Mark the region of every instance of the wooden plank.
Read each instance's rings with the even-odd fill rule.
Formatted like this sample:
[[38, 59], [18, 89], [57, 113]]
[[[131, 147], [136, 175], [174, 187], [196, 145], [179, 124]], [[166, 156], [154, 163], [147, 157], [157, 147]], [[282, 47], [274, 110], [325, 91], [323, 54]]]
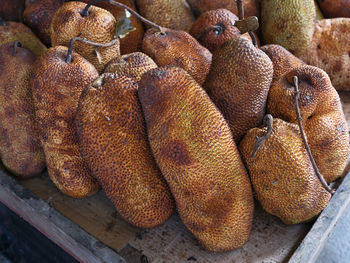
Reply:
[[0, 201], [36, 228], [55, 243], [79, 261], [86, 263], [97, 263], [126, 262], [122, 258], [109, 248], [88, 234], [76, 225], [54, 209], [27, 189], [20, 185], [16, 181], [1, 170], [0, 173]]

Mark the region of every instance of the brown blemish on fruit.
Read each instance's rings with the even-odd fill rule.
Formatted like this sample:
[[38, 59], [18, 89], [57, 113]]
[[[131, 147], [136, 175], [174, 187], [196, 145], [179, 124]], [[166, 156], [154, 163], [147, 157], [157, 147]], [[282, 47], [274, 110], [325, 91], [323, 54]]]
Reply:
[[191, 162], [188, 150], [186, 149], [186, 145], [180, 141], [175, 140], [170, 142], [165, 146], [167, 147], [163, 147], [161, 151], [163, 155], [171, 161], [178, 165], [187, 165], [191, 164]]

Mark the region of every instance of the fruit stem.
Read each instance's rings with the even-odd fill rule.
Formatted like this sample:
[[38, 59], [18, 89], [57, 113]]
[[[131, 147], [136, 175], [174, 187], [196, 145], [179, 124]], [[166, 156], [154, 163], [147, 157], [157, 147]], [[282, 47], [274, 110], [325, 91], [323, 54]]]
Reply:
[[119, 41], [119, 38], [117, 37], [115, 38], [111, 41], [107, 43], [99, 43], [89, 40], [85, 38], [80, 38], [79, 36], [83, 33], [79, 33], [77, 36], [71, 39], [68, 47], [68, 51], [66, 61], [66, 63], [70, 64], [72, 60], [73, 43], [76, 41], [79, 41], [88, 44], [98, 47], [107, 47], [111, 46], [115, 44]]
[[268, 114], [264, 116], [264, 126], [267, 126], [267, 131], [265, 135], [261, 137], [257, 136], [256, 139], [256, 143], [253, 152], [251, 156], [251, 158], [255, 158], [256, 155], [259, 150], [266, 139], [271, 135], [273, 128], [273, 119], [272, 115]]
[[307, 138], [305, 134], [304, 130], [302, 126], [302, 118], [300, 113], [299, 102], [299, 96], [300, 96], [298, 84], [298, 77], [294, 75], [293, 79], [293, 83], [295, 90], [295, 108], [299, 127], [301, 135], [308, 155], [316, 174], [322, 185], [327, 191], [333, 195], [335, 191], [329, 187], [323, 176], [320, 172], [312, 155], [311, 151], [307, 142]]
[[83, 17], [87, 17], [89, 13], [89, 11], [88, 13], [90, 7], [96, 3], [101, 1], [105, 1], [103, 0], [93, 0], [87, 4], [83, 10], [81, 14]]
[[[242, 0], [236, 0], [237, 7], [238, 11], [238, 16], [240, 21], [244, 20], [244, 11], [243, 4]], [[257, 47], [257, 41], [255, 35], [254, 36], [253, 32], [250, 31], [248, 32], [252, 40], [253, 45], [256, 47]]]
[[14, 43], [12, 51], [12, 56], [16, 56], [17, 47], [22, 47], [22, 44], [17, 40], [15, 40]]

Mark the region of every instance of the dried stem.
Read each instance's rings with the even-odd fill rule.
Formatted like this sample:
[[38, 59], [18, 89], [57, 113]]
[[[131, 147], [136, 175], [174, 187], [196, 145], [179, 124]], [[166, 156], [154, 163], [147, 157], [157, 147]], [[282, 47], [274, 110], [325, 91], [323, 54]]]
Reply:
[[22, 47], [22, 44], [17, 40], [15, 40], [14, 43], [12, 51], [12, 56], [16, 56], [17, 47]]
[[115, 44], [119, 41], [119, 38], [115, 38], [111, 41], [107, 43], [97, 43], [93, 41], [89, 40], [85, 38], [80, 38], [81, 33], [79, 33], [77, 37], [72, 38], [69, 44], [68, 48], [68, 52], [67, 56], [66, 63], [70, 64], [72, 60], [71, 59], [72, 54], [73, 44], [75, 41], [79, 41], [88, 44], [98, 47], [107, 47], [111, 46]]
[[253, 45], [256, 47], [257, 47], [257, 40], [253, 32], [248, 32], [252, 40]]
[[[238, 16], [240, 21], [244, 20], [244, 11], [243, 4], [242, 0], [236, 0], [237, 7], [238, 11]], [[257, 47], [257, 40], [254, 34], [252, 34], [254, 33], [250, 31], [248, 32], [252, 40], [252, 42], [255, 47]]]
[[261, 137], [256, 136], [256, 143], [253, 152], [251, 156], [251, 158], [255, 158], [256, 155], [259, 150], [266, 139], [271, 135], [273, 128], [273, 119], [272, 115], [268, 114], [264, 117], [264, 126], [267, 126], [267, 131], [265, 135]]
[[92, 5], [97, 2], [102, 1], [110, 3], [112, 5], [114, 5], [122, 8], [125, 9], [138, 18], [138, 19], [152, 27], [156, 28], [157, 29], [162, 32], [165, 32], [165, 29], [162, 27], [145, 18], [139, 14], [134, 10], [128, 6], [123, 4], [116, 1], [110, 0], [92, 0], [84, 9], [82, 13], [82, 16], [87, 16], [88, 14], [88, 10], [90, 7]]
[[299, 95], [300, 97], [298, 83], [298, 78], [299, 77], [295, 76], [293, 78], [293, 82], [295, 90], [295, 108], [299, 127], [301, 135], [308, 155], [316, 174], [322, 185], [329, 193], [334, 194], [335, 191], [330, 188], [325, 180], [323, 176], [320, 172], [312, 155], [311, 151], [307, 142], [307, 138], [305, 134], [304, 130], [302, 126], [302, 118], [300, 113], [299, 102]]

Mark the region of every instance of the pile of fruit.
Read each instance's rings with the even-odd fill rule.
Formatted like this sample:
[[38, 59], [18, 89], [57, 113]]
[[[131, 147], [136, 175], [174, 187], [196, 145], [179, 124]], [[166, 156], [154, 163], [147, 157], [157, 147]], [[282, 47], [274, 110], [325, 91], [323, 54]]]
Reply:
[[349, 132], [337, 90], [350, 90], [350, 18], [323, 18], [321, 13], [327, 16], [350, 16], [350, 1], [319, 1], [321, 12], [314, 0], [279, 1], [275, 0], [181, 0], [91, 1], [35, 0], [22, 0], [3, 0], [0, 10], [0, 155], [3, 163], [10, 172], [24, 178], [39, 175], [46, 166], [49, 176], [60, 190], [71, 197], [81, 198], [95, 194], [101, 186], [124, 219], [137, 227], [150, 228], [165, 222], [176, 209], [185, 225], [208, 251], [221, 252], [241, 247], [249, 238], [254, 208], [253, 195], [267, 212], [278, 217], [288, 225], [312, 220], [326, 207], [334, 190], [328, 185], [342, 175], [349, 153]]

